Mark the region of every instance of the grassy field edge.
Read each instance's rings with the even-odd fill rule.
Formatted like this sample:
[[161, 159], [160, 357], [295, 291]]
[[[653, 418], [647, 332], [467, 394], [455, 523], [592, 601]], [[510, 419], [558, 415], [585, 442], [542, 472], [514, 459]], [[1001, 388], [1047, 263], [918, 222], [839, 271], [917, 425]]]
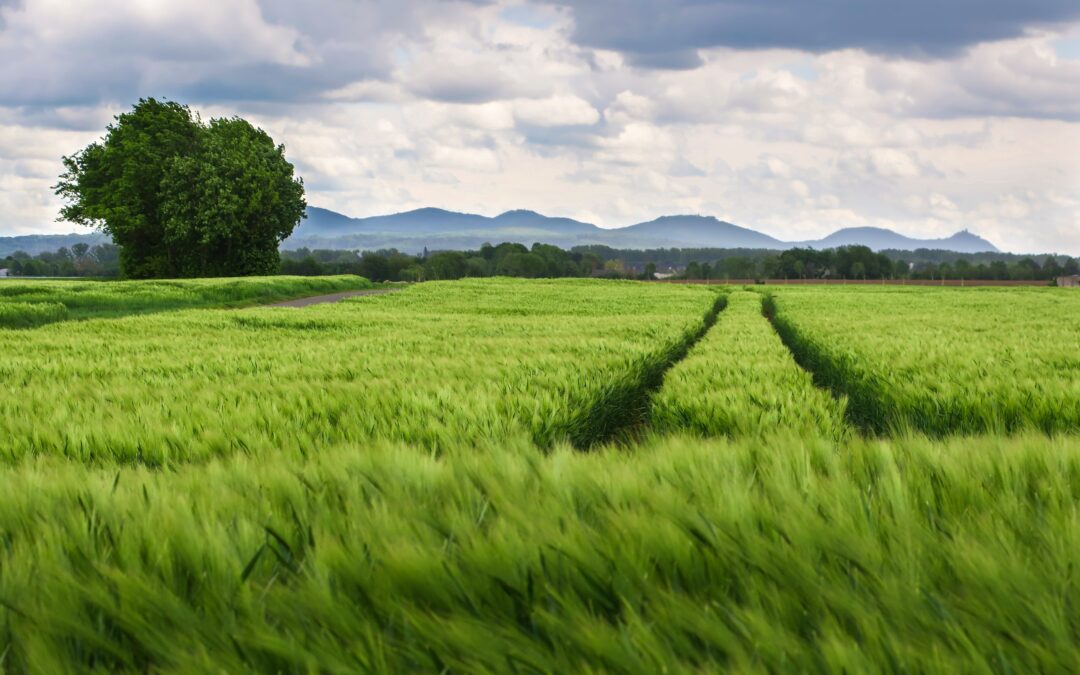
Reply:
[[63, 285], [53, 281], [18, 280], [0, 285], [0, 329], [21, 329], [36, 328], [58, 322], [116, 318], [188, 309], [235, 309], [353, 290], [366, 290], [385, 287], [358, 276], [342, 275], [333, 277], [258, 277], [203, 280], [165, 280], [143, 281], [72, 282], [68, 293]]

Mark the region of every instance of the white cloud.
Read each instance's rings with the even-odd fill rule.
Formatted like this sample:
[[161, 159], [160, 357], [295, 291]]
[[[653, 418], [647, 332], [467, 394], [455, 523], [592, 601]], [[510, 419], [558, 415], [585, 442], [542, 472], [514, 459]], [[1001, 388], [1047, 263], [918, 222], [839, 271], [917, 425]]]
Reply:
[[76, 4], [60, 0], [30, 0], [1, 10], [3, 27], [0, 33], [0, 103], [57, 105], [69, 102], [91, 102], [102, 96], [130, 98], [141, 90], [179, 91], [203, 88], [233, 68], [310, 69], [319, 64], [319, 54], [308, 49], [298, 29], [267, 22], [256, 0], [194, 0], [187, 2], [100, 0]]
[[496, 171], [500, 168], [500, 162], [497, 154], [490, 149], [470, 147], [452, 147], [444, 145], [438, 145], [431, 148], [426, 156], [430, 165], [445, 168], [487, 172]]
[[557, 95], [543, 99], [521, 99], [514, 102], [514, 115], [519, 122], [527, 125], [544, 127], [592, 125], [600, 119], [600, 114], [591, 104], [579, 97], [571, 95]]
[[1026, 198], [1012, 194], [1000, 196], [996, 201], [980, 204], [979, 213], [984, 216], [1013, 220], [1025, 218], [1030, 215], [1032, 210], [1031, 205]]
[[100, 136], [109, 120], [141, 95], [177, 95], [209, 116], [241, 114], [263, 126], [281, 143], [305, 179], [311, 203], [358, 216], [430, 205], [492, 214], [517, 207], [615, 226], [679, 211], [706, 213], [792, 240], [823, 236], [837, 227], [874, 224], [925, 237], [942, 237], [966, 227], [1009, 249], [1080, 251], [1080, 61], [1055, 52], [1060, 33], [1039, 33], [983, 44], [938, 60], [880, 58], [852, 48], [812, 54], [789, 49], [702, 48], [700, 67], [677, 72], [637, 68], [624, 53], [575, 44], [573, 15], [542, 6], [526, 17], [506, 10], [517, 2], [461, 3], [415, 0], [401, 3], [262, 0], [136, 0], [94, 0], [76, 5], [55, 0], [29, 0], [0, 7], [0, 233], [72, 229], [54, 220], [59, 206], [50, 189], [61, 169], [60, 158]]
[[810, 189], [806, 183], [800, 180], [791, 180], [788, 184], [792, 192], [804, 199], [809, 198], [810, 196]]
[[784, 178], [791, 176], [791, 168], [789, 164], [778, 158], [770, 156], [765, 159], [766, 165], [770, 173], [774, 176]]
[[628, 90], [618, 92], [613, 101], [604, 109], [604, 118], [610, 125], [621, 126], [634, 121], [651, 121], [656, 115], [656, 105], [651, 99]]
[[658, 126], [642, 122], [635, 122], [626, 125], [617, 136], [599, 139], [599, 151], [595, 154], [598, 160], [633, 166], [649, 166], [658, 163], [669, 163], [676, 153], [676, 141], [672, 133]]
[[1015, 40], [977, 45], [958, 60], [937, 62], [875, 61], [868, 65], [866, 78], [869, 86], [884, 94], [901, 113], [935, 117], [971, 116], [976, 117], [992, 115], [1046, 117], [1080, 120], [1080, 62], [1059, 58], [1052, 47], [1053, 34], [1040, 34]]
[[869, 155], [869, 165], [878, 174], [887, 177], [904, 178], [920, 176], [921, 172], [918, 163], [910, 154], [891, 148], [878, 148], [871, 151]]

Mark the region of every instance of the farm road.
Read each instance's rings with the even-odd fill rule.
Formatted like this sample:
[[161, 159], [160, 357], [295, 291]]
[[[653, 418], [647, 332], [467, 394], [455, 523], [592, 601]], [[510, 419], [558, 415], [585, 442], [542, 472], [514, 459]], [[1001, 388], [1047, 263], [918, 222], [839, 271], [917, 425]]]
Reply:
[[402, 289], [370, 289], [366, 290], [347, 291], [338, 293], [300, 298], [287, 301], [268, 304], [266, 307], [306, 307], [311, 305], [337, 302], [346, 298], [369, 295], [377, 295], [390, 293], [398, 291]]

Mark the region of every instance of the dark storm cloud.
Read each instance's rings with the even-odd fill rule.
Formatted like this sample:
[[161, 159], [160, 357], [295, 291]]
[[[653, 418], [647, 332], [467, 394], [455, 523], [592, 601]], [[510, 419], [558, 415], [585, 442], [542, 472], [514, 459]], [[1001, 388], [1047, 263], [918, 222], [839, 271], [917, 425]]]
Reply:
[[463, 103], [470, 104], [483, 103], [511, 97], [514, 90], [513, 83], [496, 73], [477, 76], [462, 72], [448, 71], [437, 76], [426, 74], [414, 79], [408, 83], [410, 92], [425, 99], [449, 103]]
[[701, 64], [694, 50], [713, 47], [744, 49], [787, 48], [819, 53], [854, 47], [882, 55], [923, 58], [952, 56], [973, 44], [1019, 36], [1028, 28], [1054, 25], [1080, 18], [1080, 2], [1074, 0], [834, 0], [823, 2], [801, 0], [556, 0], [555, 4], [571, 8], [575, 23], [573, 39], [581, 45], [618, 51], [626, 55], [635, 66], [667, 68], [690, 68]]
[[146, 11], [125, 13], [119, 0], [104, 0], [99, 7], [75, 5], [71, 10], [84, 16], [86, 22], [70, 20], [51, 25], [45, 10], [30, 11], [24, 0], [0, 0], [0, 52], [0, 106], [69, 106], [131, 100], [140, 96], [185, 96], [203, 103], [238, 101], [311, 101], [330, 91], [360, 80], [388, 78], [394, 66], [395, 45], [406, 39], [421, 39], [423, 24], [416, 12], [425, 2], [355, 2], [351, 0], [320, 0], [304, 3], [264, 0], [253, 14], [240, 2], [227, 2], [241, 22], [229, 23], [230, 14], [201, 10], [213, 6], [217, 0], [189, 0], [187, 12], [168, 12], [177, 5], [162, 4]]
[[364, 71], [345, 72], [320, 70], [277, 64], [243, 64], [210, 68], [189, 67], [174, 76], [149, 76], [123, 63], [97, 62], [99, 67], [84, 67], [42, 68], [34, 72], [6, 72], [0, 67], [0, 83], [4, 84], [0, 99], [0, 105], [29, 111], [44, 110], [58, 106], [91, 106], [106, 102], [132, 102], [141, 97], [183, 98], [205, 103], [245, 101], [302, 101], [316, 99], [324, 92], [351, 82], [363, 75]]
[[230, 102], [245, 101], [283, 102], [311, 100], [327, 90], [342, 86], [353, 79], [350, 74], [329, 72], [302, 67], [276, 64], [252, 64], [228, 69], [223, 72], [210, 72], [189, 84], [165, 86], [160, 93], [166, 96], [208, 102], [226, 101]]

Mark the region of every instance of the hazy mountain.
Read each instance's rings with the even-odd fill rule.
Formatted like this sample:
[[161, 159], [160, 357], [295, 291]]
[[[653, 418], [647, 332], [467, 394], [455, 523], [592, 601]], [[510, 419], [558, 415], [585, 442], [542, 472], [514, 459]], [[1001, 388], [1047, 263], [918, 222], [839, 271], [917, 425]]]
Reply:
[[358, 220], [330, 210], [317, 207], [308, 206], [306, 210], [307, 219], [301, 221], [298, 227], [294, 230], [294, 234], [301, 232], [319, 235], [351, 231]]
[[765, 234], [718, 220], [711, 216], [685, 215], [664, 216], [651, 221], [617, 229], [618, 236], [630, 235], [680, 243], [685, 247], [759, 248], [758, 249], [788, 248], [783, 242]]
[[916, 239], [902, 235], [888, 229], [869, 227], [841, 229], [820, 240], [804, 242], [793, 242], [792, 245], [805, 246], [820, 249], [859, 244], [867, 246], [875, 250], [893, 249], [898, 250], [914, 250], [920, 248], [946, 250], [965, 253], [998, 252], [997, 248], [988, 241], [965, 230], [946, 238], [938, 239]]
[[601, 244], [617, 248], [733, 248], [782, 250], [796, 246], [824, 248], [859, 244], [878, 250], [888, 249], [913, 250], [920, 248], [949, 250], [968, 253], [998, 250], [991, 243], [967, 231], [960, 232], [944, 239], [914, 239], [886, 229], [867, 227], [842, 229], [818, 241], [786, 242], [754, 230], [718, 220], [712, 216], [689, 215], [665, 216], [651, 221], [620, 228], [606, 229], [567, 218], [553, 218], [528, 210], [509, 211], [494, 217], [427, 208], [383, 216], [352, 218], [322, 208], [308, 207], [308, 217], [283, 244], [285, 249], [308, 248], [369, 249], [394, 248], [408, 252], [447, 249], [474, 249], [486, 242], [495, 243], [510, 241], [530, 245], [536, 241], [566, 248], [579, 245]]
[[329, 210], [316, 207], [308, 207], [308, 219], [301, 222], [292, 237], [330, 237], [354, 234], [392, 233], [402, 235], [462, 234], [472, 232], [484, 233], [495, 230], [513, 229], [537, 233], [584, 234], [601, 230], [595, 226], [566, 218], [552, 218], [527, 210], [508, 211], [494, 218], [480, 215], [454, 212], [435, 208], [424, 208], [396, 214], [363, 218], [351, 218]]
[[545, 216], [530, 210], [513, 210], [501, 214], [492, 220], [501, 227], [507, 227], [531, 230], [538, 230], [589, 235], [594, 234], [601, 229], [593, 225], [567, 218]]
[[46, 252], [53, 252], [63, 247], [69, 248], [78, 243], [85, 243], [91, 246], [108, 242], [108, 237], [100, 233], [78, 234], [36, 235], [25, 235], [6, 237], [0, 237], [0, 259], [16, 252], [20, 251], [33, 255]]
[[[599, 244], [622, 249], [674, 248], [785, 249], [795, 246], [826, 248], [857, 244], [880, 250], [939, 249], [965, 253], [998, 252], [992, 243], [965, 230], [943, 239], [914, 239], [886, 229], [867, 227], [841, 229], [819, 241], [786, 242], [754, 230], [718, 220], [712, 216], [689, 215], [664, 216], [651, 221], [620, 228], [606, 229], [568, 218], [550, 217], [529, 210], [512, 210], [493, 217], [429, 208], [382, 216], [355, 219], [320, 207], [308, 207], [307, 215], [281, 248], [367, 249], [394, 248], [407, 252], [419, 252], [423, 250], [477, 249], [484, 243], [518, 242], [527, 245], [539, 242], [553, 244], [565, 248], [581, 245]], [[0, 238], [0, 258], [20, 250], [33, 255], [83, 242], [93, 245], [109, 241], [105, 234], [29, 235]]]

